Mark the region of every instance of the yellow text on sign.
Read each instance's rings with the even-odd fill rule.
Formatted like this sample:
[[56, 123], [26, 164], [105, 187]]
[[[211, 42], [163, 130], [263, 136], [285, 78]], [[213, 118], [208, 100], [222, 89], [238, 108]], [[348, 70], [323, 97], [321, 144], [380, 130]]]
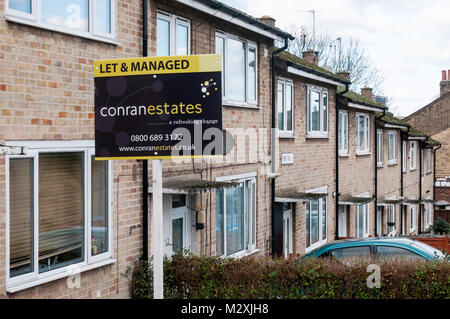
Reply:
[[122, 59], [100, 60], [94, 61], [94, 77], [128, 76], [133, 75], [159, 74], [182, 73], [211, 72], [219, 72], [222, 70], [221, 59], [221, 55], [215, 54], [210, 54], [206, 55], [171, 56], [159, 57], [147, 57]]

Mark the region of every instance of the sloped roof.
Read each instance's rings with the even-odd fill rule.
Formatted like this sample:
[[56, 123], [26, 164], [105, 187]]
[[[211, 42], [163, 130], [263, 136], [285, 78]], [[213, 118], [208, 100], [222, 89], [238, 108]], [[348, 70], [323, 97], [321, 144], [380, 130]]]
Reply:
[[408, 127], [411, 125], [406, 122], [395, 117], [392, 113], [388, 112], [383, 116], [382, 117], [383, 113], [379, 112], [377, 112], [376, 115], [380, 120], [386, 123], [390, 124], [403, 126]]
[[346, 93], [342, 95], [341, 93], [342, 92], [343, 92], [345, 88], [343, 87], [338, 87], [338, 93], [340, 94], [344, 97], [355, 103], [377, 108], [384, 109], [388, 109], [386, 108], [388, 107], [383, 104], [369, 99], [355, 92], [350, 90]]
[[422, 112], [431, 107], [437, 102], [441, 100], [446, 98], [446, 97], [450, 96], [450, 91], [449, 91], [431, 102], [413, 113], [407, 116], [406, 116], [404, 120], [408, 121], [409, 120], [414, 116]]
[[344, 84], [347, 83], [351, 83], [348, 80], [324, 68], [318, 66], [314, 64], [310, 63], [299, 57], [287, 51], [282, 51], [276, 56], [279, 58], [289, 63], [293, 64], [297, 67], [305, 71], [325, 77], [333, 80], [338, 81]]

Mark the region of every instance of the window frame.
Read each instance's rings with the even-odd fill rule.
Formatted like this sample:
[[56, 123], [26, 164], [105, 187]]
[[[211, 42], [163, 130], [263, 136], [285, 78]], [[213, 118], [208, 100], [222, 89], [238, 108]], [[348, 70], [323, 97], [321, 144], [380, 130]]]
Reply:
[[[393, 130], [389, 130], [391, 131], [388, 131], [388, 165], [397, 165], [398, 163], [398, 141], [397, 137], [398, 137], [397, 131]], [[391, 137], [393, 137], [393, 145], [391, 145]], [[394, 154], [391, 154], [391, 146], [393, 146], [393, 150], [392, 150]]]
[[428, 174], [432, 173], [432, 150], [430, 148], [426, 148], [425, 151], [426, 156], [425, 157], [425, 173]]
[[[383, 167], [384, 145], [384, 133], [382, 129], [377, 129], [377, 167]], [[380, 137], [381, 135], [381, 139]]]
[[39, 28], [80, 37], [112, 44], [118, 44], [117, 39], [117, 30], [116, 26], [117, 22], [117, 0], [110, 0], [110, 6], [111, 10], [110, 15], [110, 19], [111, 33], [97, 32], [95, 29], [95, 22], [94, 24], [96, 6], [95, 4], [95, 0], [88, 0], [88, 31], [82, 31], [60, 26], [43, 23], [41, 10], [42, 6], [42, 0], [31, 0], [31, 13], [27, 13], [9, 8], [9, 0], [5, 0], [5, 18], [6, 20]]
[[[225, 57], [222, 58], [223, 63], [222, 68], [222, 101], [224, 106], [242, 107], [251, 108], [260, 108], [258, 104], [259, 98], [258, 94], [259, 90], [259, 84], [258, 82], [259, 78], [258, 73], [259, 69], [258, 65], [259, 61], [258, 52], [258, 47], [257, 42], [249, 40], [245, 38], [219, 30], [216, 30], [215, 34], [215, 38], [223, 38]], [[245, 97], [244, 101], [234, 100], [226, 96], [226, 82], [228, 61], [229, 59], [227, 52], [228, 44], [228, 39], [244, 42], [246, 44], [245, 57]], [[256, 70], [255, 79], [255, 99], [249, 99], [249, 94], [248, 90], [249, 82], [249, 76], [250, 76], [248, 63], [249, 61], [249, 51], [250, 47], [255, 49], [255, 72]], [[214, 40], [216, 44], [216, 40]]]
[[[338, 136], [339, 150], [339, 155], [342, 156], [348, 156], [349, 154], [349, 143], [348, 118], [348, 111], [344, 111], [340, 110], [339, 113], [339, 120], [338, 118], [339, 124]], [[345, 118], [346, 119], [345, 124], [346, 125], [343, 125], [344, 119]], [[345, 130], [346, 134], [343, 134]]]
[[414, 232], [417, 228], [417, 205], [410, 205], [410, 224], [409, 231], [410, 233]]
[[[305, 218], [306, 220], [306, 214], [308, 210], [311, 210], [310, 207], [312, 201], [318, 201], [318, 231], [319, 229], [318, 237], [318, 241], [306, 247], [306, 240], [305, 243], [305, 254], [325, 244], [328, 240], [327, 233], [328, 227], [327, 223], [328, 213], [328, 198], [327, 194], [323, 194], [323, 196], [313, 200], [309, 200], [309, 201], [305, 203]], [[322, 210], [325, 205], [325, 221], [323, 221]], [[311, 228], [311, 222], [309, 222], [310, 228], [309, 234], [310, 236], [310, 243], [311, 241], [311, 235], [312, 237]], [[323, 238], [323, 223], [325, 223], [325, 238]], [[305, 220], [305, 235], [306, 237], [306, 222]], [[311, 219], [311, 212], [310, 217]]]
[[[100, 267], [115, 262], [113, 258], [113, 208], [112, 204], [113, 168], [111, 161], [107, 161], [108, 176], [108, 187], [107, 191], [108, 199], [108, 249], [106, 252], [93, 256], [91, 246], [91, 219], [92, 213], [91, 182], [92, 172], [91, 161], [95, 151], [93, 147], [87, 146], [84, 147], [60, 145], [51, 141], [51, 145], [55, 145], [57, 147], [46, 147], [44, 143], [37, 147], [29, 148], [26, 155], [7, 155], [5, 163], [6, 177], [6, 243], [6, 291], [17, 291], [69, 276], [76, 273]], [[40, 273], [39, 272], [39, 154], [45, 153], [83, 153], [83, 171], [84, 183], [83, 188], [84, 212], [83, 210], [84, 234], [83, 261]], [[33, 271], [25, 274], [10, 278], [10, 205], [9, 207], [10, 163], [10, 159], [20, 159], [23, 158], [33, 158], [33, 206]]]
[[[283, 206], [283, 253], [285, 253], [285, 258], [288, 259], [291, 253], [292, 255], [293, 251], [293, 217], [293, 209], [294, 203], [286, 203], [289, 205], [289, 209], [285, 210]], [[284, 230], [285, 230], [285, 220], [289, 220], [289, 225], [288, 229], [290, 234], [286, 234]], [[286, 243], [287, 245], [287, 255], [286, 252]]]
[[[189, 56], [191, 53], [191, 20], [171, 13], [160, 10], [157, 10], [157, 17], [156, 21], [159, 19], [169, 22], [169, 40], [170, 38], [169, 47], [169, 56], [176, 56], [177, 44], [177, 26], [180, 25], [187, 27], [188, 37], [187, 41], [188, 45], [187, 50]], [[158, 39], [156, 39], [156, 47]], [[157, 26], [156, 29], [157, 32]]]
[[[329, 96], [328, 89], [322, 87], [311, 85], [307, 85], [306, 114], [307, 114], [306, 119], [306, 138], [329, 138]], [[319, 130], [314, 131], [311, 129], [312, 125], [311, 102], [311, 92], [315, 92], [319, 94]], [[323, 113], [324, 95], [328, 96], [327, 97], [326, 115], [327, 119], [326, 125], [326, 129], [324, 129]]]
[[[232, 181], [236, 183], [243, 184], [244, 190], [244, 197], [243, 195], [244, 203], [244, 234], [243, 238], [245, 247], [246, 238], [249, 238], [249, 245], [243, 249], [229, 255], [226, 254], [227, 249], [226, 236], [227, 235], [226, 230], [227, 227], [226, 222], [226, 192], [228, 188], [222, 189], [223, 193], [223, 225], [224, 229], [223, 234], [223, 254], [218, 256], [222, 258], [240, 258], [254, 253], [260, 250], [256, 249], [257, 239], [257, 222], [258, 218], [257, 201], [258, 194], [257, 179], [257, 173], [249, 173], [238, 175], [217, 177], [215, 181]], [[246, 182], [250, 182], [250, 187], [251, 191], [250, 198], [253, 203], [248, 214], [250, 221], [250, 225], [245, 223], [245, 201], [249, 198], [249, 194], [246, 195], [245, 188]], [[255, 239], [251, 238], [253, 234], [252, 231], [248, 232], [250, 228], [253, 230], [253, 224], [255, 224]], [[255, 210], [255, 220], [253, 220], [253, 210]], [[253, 190], [254, 189], [255, 195], [253, 198]], [[215, 214], [215, 218], [217, 218], [217, 214]]]
[[403, 151], [402, 158], [402, 172], [405, 173], [407, 172], [407, 143], [406, 141], [402, 141], [402, 147]]
[[[364, 238], [369, 237], [370, 221], [370, 219], [369, 204], [365, 204], [361, 205], [356, 205], [356, 237], [360, 238]], [[363, 222], [363, 234], [359, 234], [359, 227], [358, 229], [359, 221], [359, 215], [358, 210], [360, 206], [364, 209]], [[367, 229], [364, 229], [366, 225], [367, 225]]]
[[[280, 130], [280, 127], [278, 123], [278, 134], [280, 138], [292, 138], [294, 135], [294, 81], [289, 79], [283, 78], [278, 78], [277, 89], [279, 84], [283, 84], [283, 100], [282, 104], [283, 112], [283, 130]], [[292, 90], [291, 99], [292, 114], [291, 119], [291, 125], [292, 129], [288, 131], [287, 125], [288, 123], [286, 106], [287, 94], [287, 86], [291, 86]], [[278, 88], [277, 91], [277, 121], [278, 119], [278, 102], [279, 104], [278, 97]]]
[[[370, 130], [370, 115], [366, 113], [356, 113], [355, 118], [356, 124], [355, 129], [356, 127], [356, 155], [370, 155], [370, 135], [371, 137]], [[364, 117], [364, 122], [365, 126], [363, 131], [364, 135], [365, 144], [366, 148], [361, 150], [359, 145], [360, 139], [359, 134], [361, 129], [360, 126], [359, 119], [360, 117]], [[366, 126], [367, 123], [367, 128]]]
[[[417, 147], [418, 145], [417, 141], [410, 141], [410, 148], [409, 152], [410, 162], [410, 171], [413, 171], [417, 169]], [[413, 146], [414, 144], [414, 148]]]

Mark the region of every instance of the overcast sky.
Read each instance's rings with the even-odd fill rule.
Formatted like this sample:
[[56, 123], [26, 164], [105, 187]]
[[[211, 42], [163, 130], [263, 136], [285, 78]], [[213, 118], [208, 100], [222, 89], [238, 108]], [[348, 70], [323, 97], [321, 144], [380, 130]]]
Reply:
[[439, 96], [439, 85], [442, 69], [450, 69], [450, 0], [444, 0], [300, 0], [221, 0], [227, 4], [257, 17], [269, 15], [276, 19], [276, 26], [286, 30], [294, 24], [312, 29], [312, 14], [295, 11], [316, 10], [316, 30], [326, 31], [334, 37], [353, 38], [359, 40], [373, 62], [385, 74], [384, 92], [391, 100], [391, 109], [397, 115], [406, 116], [429, 103]]

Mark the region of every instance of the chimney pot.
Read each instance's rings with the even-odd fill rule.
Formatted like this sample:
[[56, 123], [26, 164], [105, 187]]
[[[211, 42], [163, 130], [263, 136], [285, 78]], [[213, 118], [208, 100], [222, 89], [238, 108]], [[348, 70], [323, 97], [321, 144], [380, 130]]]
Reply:
[[444, 69], [442, 72], [442, 81], [446, 81], [447, 79], [447, 73]]
[[450, 92], [450, 70], [446, 71], [447, 70], [442, 70], [442, 79], [440, 83], [440, 96], [442, 96], [447, 93]]
[[315, 51], [311, 49], [302, 52], [302, 55], [303, 59], [309, 63], [316, 65], [318, 65], [319, 61], [318, 55], [318, 51]]
[[361, 89], [361, 95], [366, 98], [372, 100], [373, 100], [373, 96], [372, 91], [373, 89], [367, 86]]
[[258, 19], [261, 21], [273, 27], [275, 27], [275, 22], [276, 20], [270, 16], [269, 15], [265, 15]]

